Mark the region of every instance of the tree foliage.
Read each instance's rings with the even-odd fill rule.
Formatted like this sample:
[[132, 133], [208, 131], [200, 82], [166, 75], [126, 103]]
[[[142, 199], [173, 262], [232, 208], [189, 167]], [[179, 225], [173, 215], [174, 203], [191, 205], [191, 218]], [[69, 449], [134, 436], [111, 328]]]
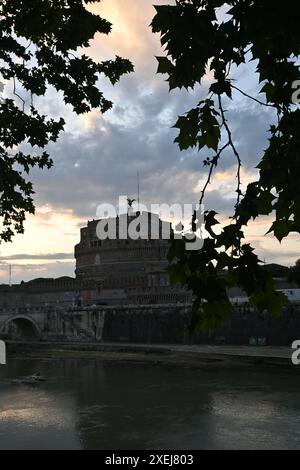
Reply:
[[[50, 86], [62, 94], [65, 103], [69, 103], [77, 114], [89, 112], [92, 108], [97, 108], [103, 113], [111, 108], [112, 104], [99, 89], [97, 82], [101, 74], [109, 78], [112, 84], [116, 83], [124, 73], [130, 73], [134, 68], [129, 61], [116, 56], [114, 60], [96, 62], [79, 50], [87, 46], [96, 33], [109, 34], [112, 26], [108, 21], [88, 11], [87, 4], [101, 0], [0, 0], [0, 81], [11, 83], [13, 88], [13, 98], [0, 100], [0, 215], [2, 222], [0, 233], [0, 239], [10, 242], [14, 233], [22, 233], [26, 213], [34, 213], [33, 186], [27, 176], [32, 167], [49, 168], [53, 165], [51, 157], [44, 149], [50, 141], [55, 142], [65, 125], [63, 118], [55, 120], [39, 113], [35, 105], [35, 97], [44, 95]], [[20, 144], [29, 144], [32, 149], [31, 154], [24, 154], [20, 149]]]
[[[231, 308], [227, 290], [234, 285], [239, 285], [261, 312], [265, 310], [278, 315], [286, 298], [275, 290], [271, 276], [263, 267], [254, 250], [245, 240], [244, 229], [250, 221], [262, 216], [271, 216], [270, 231], [280, 242], [291, 233], [300, 231], [300, 110], [292, 103], [293, 84], [299, 77], [298, 59], [300, 52], [300, 37], [299, 33], [300, 15], [300, 1], [274, 2], [261, 0], [176, 0], [175, 5], [156, 5], [156, 14], [152, 23], [153, 32], [160, 33], [166, 56], [158, 58], [158, 73], [166, 74], [170, 89], [192, 88], [200, 82], [209, 71], [214, 77], [207, 97], [179, 118], [175, 126], [179, 132], [175, 141], [181, 150], [192, 148], [213, 150], [214, 156], [205, 159], [204, 164], [209, 167], [208, 179], [202, 193], [200, 203], [204, 200], [206, 190], [225, 150], [231, 150], [237, 164], [236, 192], [237, 198], [230, 224], [222, 228], [219, 234], [214, 229], [218, 222], [214, 210], [205, 211], [205, 227], [209, 235], [204, 241], [204, 247], [197, 253], [184, 250], [184, 241], [175, 240], [169, 255], [171, 278], [181, 282], [193, 291], [195, 297], [192, 326], [210, 332], [227, 318]], [[270, 126], [268, 146], [261, 158], [259, 165], [259, 178], [248, 185], [246, 191], [242, 193], [241, 171], [243, 160], [231, 129], [224, 103], [239, 92], [261, 105], [272, 108], [277, 113], [277, 123]], [[232, 78], [232, 69], [255, 60], [260, 91], [258, 96], [250, 96], [237, 86]], [[223, 20], [217, 19], [226, 12]], [[225, 274], [219, 275], [220, 270], [225, 270]]]
[[289, 274], [288, 279], [290, 282], [294, 282], [299, 288], [300, 286], [300, 259], [298, 259], [295, 265], [296, 266], [291, 267], [290, 270]]

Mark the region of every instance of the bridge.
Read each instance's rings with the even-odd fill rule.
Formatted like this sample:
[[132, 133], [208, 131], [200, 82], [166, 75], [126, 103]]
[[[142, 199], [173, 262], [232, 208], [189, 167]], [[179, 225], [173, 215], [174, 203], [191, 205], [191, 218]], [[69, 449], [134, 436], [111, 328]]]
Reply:
[[191, 306], [187, 304], [162, 304], [105, 306], [77, 307], [48, 306], [8, 310], [0, 310], [0, 340], [43, 341], [63, 342], [67, 341], [74, 342], [78, 341], [138, 343], [169, 343], [176, 344], [188, 342], [216, 342], [222, 344], [252, 344], [256, 344], [279, 345], [290, 345], [296, 339], [300, 339], [300, 304], [292, 303], [283, 308], [282, 314], [278, 317], [273, 317], [266, 313], [262, 316], [256, 311], [247, 306], [239, 305], [234, 306], [228, 321], [218, 329], [212, 337], [198, 336], [188, 337], [186, 327], [189, 323], [191, 314]]
[[0, 339], [31, 341], [48, 340], [94, 340], [101, 341], [104, 324], [105, 314], [102, 310], [89, 308], [82, 310], [77, 308], [49, 307], [31, 307], [20, 309], [6, 309], [0, 310]]
[[43, 310], [35, 309], [15, 309], [11, 310], [0, 311], [0, 337], [6, 337], [12, 339], [37, 340], [42, 339], [47, 318], [47, 314]]
[[97, 306], [81, 308], [56, 306], [28, 307], [21, 309], [0, 309], [0, 339], [22, 341], [98, 341], [121, 341], [130, 340], [161, 341], [164, 335], [169, 336], [170, 329], [175, 328], [177, 333], [173, 332], [170, 338], [180, 342], [184, 329], [184, 325], [188, 320], [190, 306], [186, 304], [176, 304], [152, 305]]

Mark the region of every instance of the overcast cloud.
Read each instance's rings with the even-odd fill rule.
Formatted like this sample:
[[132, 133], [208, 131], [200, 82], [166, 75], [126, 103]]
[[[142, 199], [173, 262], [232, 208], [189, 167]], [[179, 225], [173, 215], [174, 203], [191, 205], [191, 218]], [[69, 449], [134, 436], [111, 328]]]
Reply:
[[[36, 192], [37, 215], [27, 223], [25, 236], [16, 238], [13, 244], [1, 245], [0, 279], [5, 280], [7, 276], [7, 263], [15, 261], [15, 281], [32, 277], [53, 277], [73, 273], [74, 265], [71, 261], [74, 244], [79, 240], [79, 226], [83, 226], [86, 220], [96, 218], [96, 207], [103, 202], [115, 203], [120, 195], [136, 196], [136, 174], [140, 172], [141, 200], [144, 204], [159, 203], [196, 203], [199, 199], [201, 189], [207, 174], [202, 162], [206, 152], [198, 154], [194, 151], [181, 152], [173, 142], [177, 131], [171, 128], [178, 116], [188, 110], [204, 97], [209, 85], [209, 80], [204, 81], [202, 89], [196, 88], [192, 93], [175, 91], [169, 92], [163, 76], [154, 74], [157, 67], [154, 55], [162, 55], [158, 36], [153, 34], [148, 26], [154, 13], [151, 0], [143, 0], [143, 9], [137, 0], [104, 0], [99, 6], [92, 6], [113, 22], [114, 30], [109, 38], [97, 37], [88, 52], [96, 59], [111, 57], [117, 54], [131, 59], [135, 66], [135, 73], [125, 77], [114, 88], [104, 80], [99, 84], [115, 104], [114, 109], [102, 116], [96, 110], [84, 117], [76, 117], [53, 90], [38, 102], [43, 112], [55, 117], [62, 116], [67, 120], [66, 132], [62, 134], [58, 142], [48, 147], [55, 164], [51, 171], [34, 171], [32, 175]], [[270, 112], [237, 93], [233, 103], [228, 100], [226, 105], [235, 140], [243, 159], [245, 184], [256, 174], [255, 167], [267, 143]], [[234, 201], [236, 162], [232, 154], [228, 151], [222, 157], [215, 181], [209, 189], [205, 203], [207, 208], [213, 208], [225, 218], [231, 214]], [[263, 244], [269, 261], [292, 263], [299, 247], [298, 240], [294, 240], [276, 249], [266, 240]], [[253, 66], [234, 73], [241, 87], [248, 92], [256, 90], [257, 84]], [[260, 237], [264, 234], [258, 226], [257, 233], [252, 228], [252, 236], [256, 235], [257, 247], [261, 250]], [[17, 264], [26, 260], [40, 260], [40, 264]], [[156, 4], [169, 2], [157, 0]]]

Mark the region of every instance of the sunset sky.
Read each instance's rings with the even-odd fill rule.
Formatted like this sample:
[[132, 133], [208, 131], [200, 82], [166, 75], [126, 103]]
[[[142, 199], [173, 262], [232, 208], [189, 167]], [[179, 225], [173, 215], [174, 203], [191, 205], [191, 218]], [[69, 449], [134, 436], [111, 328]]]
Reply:
[[[36, 101], [42, 112], [53, 117], [63, 116], [67, 123], [66, 128], [57, 143], [48, 146], [55, 165], [50, 171], [33, 170], [32, 177], [35, 188], [36, 215], [27, 218], [25, 235], [15, 236], [13, 243], [0, 245], [0, 282], [8, 283], [8, 264], [12, 265], [13, 282], [41, 277], [73, 276], [75, 264], [73, 254], [74, 245], [79, 242], [79, 229], [89, 220], [96, 218], [96, 207], [103, 202], [115, 203], [120, 195], [136, 196], [136, 173], [140, 172], [141, 200], [144, 204], [159, 203], [194, 203], [199, 200], [200, 192], [206, 178], [207, 170], [203, 165], [203, 155], [192, 151], [181, 152], [173, 141], [177, 131], [172, 128], [178, 115], [184, 113], [206, 96], [211, 77], [207, 76], [202, 85], [192, 92], [182, 91], [168, 91], [168, 85], [162, 75], [156, 75], [157, 64], [155, 55], [163, 55], [158, 36], [152, 33], [149, 25], [155, 13], [152, 0], [104, 0], [100, 4], [89, 7], [113, 23], [113, 32], [108, 36], [97, 35], [86, 52], [95, 60], [113, 58], [116, 54], [131, 60], [135, 67], [135, 72], [125, 77], [114, 87], [103, 77], [99, 82], [99, 86], [114, 103], [114, 108], [103, 116], [97, 110], [80, 117], [76, 116], [55, 91], [50, 89], [46, 96]], [[240, 95], [235, 95], [233, 102], [228, 101], [226, 105], [235, 140], [244, 162], [243, 183], [247, 184], [256, 173], [255, 168], [267, 143], [271, 112]], [[252, 242], [261, 258], [269, 262], [291, 265], [300, 257], [298, 236], [294, 235], [280, 245], [271, 235], [264, 236], [269, 227], [268, 220], [262, 218], [247, 229], [248, 241]], [[218, 211], [222, 220], [231, 215], [234, 200], [235, 180], [235, 158], [229, 153], [225, 153], [206, 198], [205, 208]], [[239, 86], [249, 93], [257, 93], [257, 79], [254, 64], [232, 72], [239, 82]], [[156, 4], [172, 3], [167, 0], [156, 0]], [[10, 84], [6, 84], [5, 93], [10, 95]]]

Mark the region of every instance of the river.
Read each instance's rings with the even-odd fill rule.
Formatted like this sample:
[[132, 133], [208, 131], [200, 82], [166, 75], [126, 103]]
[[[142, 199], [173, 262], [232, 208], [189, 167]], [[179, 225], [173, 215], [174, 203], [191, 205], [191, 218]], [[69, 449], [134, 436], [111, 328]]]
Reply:
[[[230, 369], [185, 369], [177, 367], [115, 362], [104, 362], [100, 360], [80, 359], [42, 360], [15, 359], [9, 361], [9, 365], [0, 367], [0, 449], [190, 449], [300, 449], [300, 375], [283, 369], [271, 369], [243, 367]], [[48, 380], [35, 386], [20, 383], [19, 378], [39, 372]]]

